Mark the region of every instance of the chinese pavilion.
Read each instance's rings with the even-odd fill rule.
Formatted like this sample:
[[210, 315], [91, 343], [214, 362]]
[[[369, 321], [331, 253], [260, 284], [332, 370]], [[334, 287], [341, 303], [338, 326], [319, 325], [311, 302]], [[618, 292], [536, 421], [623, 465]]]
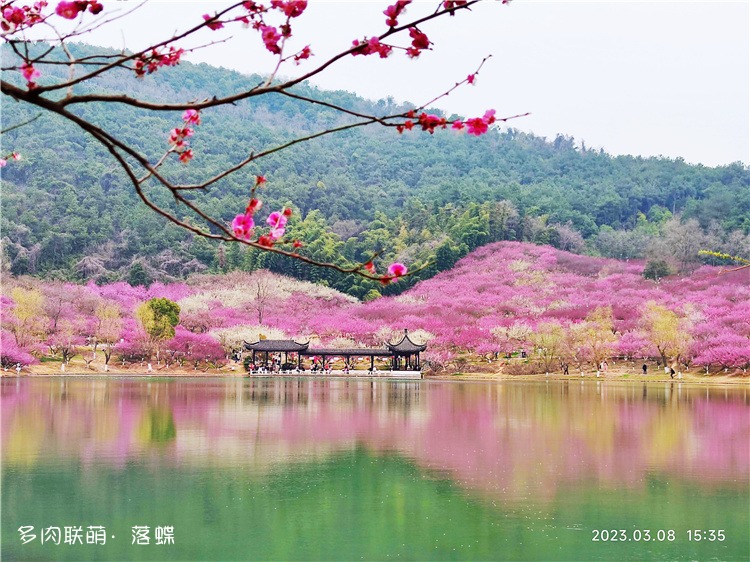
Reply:
[[391, 371], [417, 371], [421, 370], [420, 353], [426, 349], [426, 345], [415, 344], [409, 337], [408, 330], [404, 330], [404, 336], [396, 343], [387, 342], [383, 348], [309, 348], [309, 342], [301, 343], [291, 340], [262, 340], [252, 343], [245, 342], [245, 349], [252, 353], [252, 363], [258, 365], [257, 359], [261, 357], [261, 363], [268, 367], [270, 355], [284, 353], [284, 364], [290, 364], [289, 357], [296, 355], [297, 368], [302, 370], [302, 357], [319, 357], [325, 363], [329, 357], [343, 357], [346, 363], [350, 363], [351, 358], [364, 357], [370, 357], [370, 370], [373, 371], [375, 357], [391, 357]]

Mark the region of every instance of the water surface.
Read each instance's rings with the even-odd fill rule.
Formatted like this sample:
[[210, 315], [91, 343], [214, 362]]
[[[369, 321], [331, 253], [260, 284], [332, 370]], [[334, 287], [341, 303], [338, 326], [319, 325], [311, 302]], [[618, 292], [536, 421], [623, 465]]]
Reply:
[[[629, 559], [750, 560], [750, 399], [747, 388], [607, 382], [523, 382], [471, 383], [301, 379], [2, 378], [2, 559], [127, 560], [244, 559], [618, 560]], [[70, 545], [39, 541], [44, 528], [82, 526], [84, 544]], [[106, 544], [85, 544], [87, 526], [106, 527]], [[155, 545], [155, 528], [173, 526], [174, 544]], [[592, 541], [597, 530], [624, 532], [625, 541]], [[150, 545], [133, 544], [133, 526], [149, 527]], [[37, 538], [23, 545], [17, 528], [32, 525]], [[710, 540], [709, 530], [723, 530], [724, 540]]]

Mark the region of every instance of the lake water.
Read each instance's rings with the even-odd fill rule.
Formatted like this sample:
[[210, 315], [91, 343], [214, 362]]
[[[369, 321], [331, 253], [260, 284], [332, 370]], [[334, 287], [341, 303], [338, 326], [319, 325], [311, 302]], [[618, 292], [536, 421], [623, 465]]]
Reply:
[[746, 560], [750, 558], [750, 401], [748, 387], [600, 382], [511, 382], [489, 383], [323, 379], [48, 378], [2, 378], [2, 560], [190, 560], [194, 559], [393, 560]]

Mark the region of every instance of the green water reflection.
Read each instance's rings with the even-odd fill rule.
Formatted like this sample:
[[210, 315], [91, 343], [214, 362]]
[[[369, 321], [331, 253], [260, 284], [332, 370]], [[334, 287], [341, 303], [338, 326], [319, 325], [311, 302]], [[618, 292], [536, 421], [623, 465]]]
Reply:
[[[458, 384], [288, 380], [145, 380], [3, 379], [2, 384], [2, 558], [87, 560], [290, 559], [622, 560], [626, 559], [745, 560], [749, 558], [750, 403], [745, 388], [544, 383]], [[108, 534], [105, 545], [20, 544], [18, 526], [35, 527], [104, 525]], [[593, 529], [651, 530], [675, 530], [675, 541], [591, 542]], [[132, 526], [174, 526], [175, 545], [132, 545]], [[724, 529], [724, 542], [689, 542], [688, 529]]]

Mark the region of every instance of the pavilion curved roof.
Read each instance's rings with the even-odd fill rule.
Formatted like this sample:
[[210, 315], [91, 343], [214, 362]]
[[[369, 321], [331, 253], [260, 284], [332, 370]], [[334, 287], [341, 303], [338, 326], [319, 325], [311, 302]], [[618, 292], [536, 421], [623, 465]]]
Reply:
[[402, 339], [396, 343], [387, 342], [383, 348], [309, 348], [309, 342], [301, 343], [291, 340], [277, 340], [267, 339], [254, 342], [244, 342], [245, 349], [249, 351], [272, 352], [296, 352], [305, 355], [317, 355], [372, 356], [407, 355], [424, 351], [427, 345], [414, 343], [408, 336], [408, 330], [405, 330]]
[[388, 349], [384, 348], [309, 348], [304, 353], [304, 355], [313, 355], [330, 356], [334, 355], [351, 356], [391, 356], [392, 352]]
[[404, 335], [400, 341], [394, 344], [387, 341], [386, 345], [392, 352], [402, 354], [406, 353], [407, 354], [422, 352], [426, 349], [426, 345], [422, 344], [422, 345], [414, 343], [408, 336], [408, 330], [404, 329]]
[[245, 341], [244, 344], [246, 350], [251, 351], [274, 352], [301, 352], [307, 350], [310, 342], [300, 343], [296, 342], [293, 340], [271, 340], [267, 339], [251, 343]]

